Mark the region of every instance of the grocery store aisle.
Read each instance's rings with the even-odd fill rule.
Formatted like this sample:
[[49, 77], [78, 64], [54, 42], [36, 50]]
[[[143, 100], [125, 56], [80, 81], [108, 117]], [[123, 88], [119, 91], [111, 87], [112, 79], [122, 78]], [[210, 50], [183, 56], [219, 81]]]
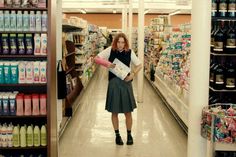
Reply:
[[[138, 108], [133, 113], [133, 127], [132, 131], [134, 139], [134, 145], [128, 146], [125, 143], [122, 147], [115, 144], [115, 135], [112, 127], [110, 115], [104, 108], [106, 95], [107, 83], [107, 73], [104, 68], [99, 68], [86, 90], [80, 102], [81, 103], [76, 113], [67, 127], [60, 141], [60, 157], [92, 157], [96, 156], [109, 157], [187, 157], [187, 137], [166, 107], [158, 96], [149, 84], [145, 78], [144, 83], [144, 103], [138, 104]], [[124, 142], [126, 142], [126, 132], [124, 114], [119, 114], [120, 122], [120, 132]], [[133, 83], [135, 95], [136, 97], [136, 87], [135, 82]]]

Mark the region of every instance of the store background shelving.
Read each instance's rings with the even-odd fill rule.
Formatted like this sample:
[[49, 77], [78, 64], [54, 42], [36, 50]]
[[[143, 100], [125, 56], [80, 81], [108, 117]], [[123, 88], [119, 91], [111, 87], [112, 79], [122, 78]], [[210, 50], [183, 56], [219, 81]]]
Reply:
[[[0, 114], [0, 124], [8, 123], [9, 124], [11, 123], [15, 125], [19, 124], [21, 127], [25, 124], [29, 125], [33, 124], [34, 126], [38, 125], [41, 128], [42, 125], [46, 125], [46, 130], [47, 144], [46, 146], [22, 147], [0, 147], [0, 154], [7, 155], [17, 155], [15, 154], [22, 155], [30, 154], [37, 155], [42, 154], [42, 155], [50, 157], [50, 154], [54, 151], [51, 145], [51, 124], [52, 120], [51, 109], [52, 107], [50, 103], [53, 98], [50, 91], [50, 83], [52, 79], [50, 75], [46, 75], [48, 82], [43, 84], [37, 83], [30, 83], [24, 84], [26, 83], [8, 84], [0, 84], [0, 92], [11, 92], [16, 91], [20, 93], [29, 94], [35, 93], [42, 94], [46, 94], [47, 96], [46, 104], [47, 104], [46, 111], [47, 109], [47, 115], [25, 115], [21, 116], [17, 115], [4, 115]], [[14, 30], [8, 31], [1, 30], [0, 35], [5, 34], [45, 34], [49, 35], [51, 32], [50, 20], [51, 10], [50, 11], [52, 4], [50, 0], [48, 0], [43, 8], [31, 7], [26, 8], [5, 6], [0, 8], [0, 11], [9, 11], [10, 13], [13, 11], [19, 12], [28, 11], [35, 11], [33, 12], [40, 11], [41, 15], [43, 11], [47, 11], [47, 16], [46, 23], [47, 31], [22, 31]], [[53, 49], [52, 46], [48, 46], [47, 49], [47, 55], [26, 55], [22, 54], [12, 55], [0, 54], [0, 62], [15, 61], [44, 61], [48, 62], [49, 61], [53, 61], [52, 56], [56, 54], [52, 51], [49, 54], [49, 50], [54, 50]], [[51, 69], [51, 64], [47, 66], [47, 74], [49, 74]], [[48, 40], [46, 45], [50, 45], [51, 42]], [[9, 22], [14, 22], [12, 18]], [[17, 101], [15, 104], [17, 110]], [[51, 35], [48, 39], [52, 39]], [[34, 43], [33, 38], [31, 43]], [[3, 138], [3, 136], [0, 137]]]

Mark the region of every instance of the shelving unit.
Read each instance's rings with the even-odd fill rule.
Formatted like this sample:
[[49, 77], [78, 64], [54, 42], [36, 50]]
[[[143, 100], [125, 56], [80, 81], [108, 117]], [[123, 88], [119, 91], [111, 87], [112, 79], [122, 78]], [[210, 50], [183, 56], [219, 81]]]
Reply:
[[46, 94], [46, 100], [47, 108], [46, 106], [47, 113], [46, 115], [24, 116], [14, 116], [0, 115], [0, 123], [2, 124], [6, 123], [9, 124], [11, 123], [15, 125], [19, 124], [21, 127], [25, 124], [29, 125], [33, 124], [34, 126], [38, 125], [41, 128], [42, 125], [46, 125], [47, 141], [47, 146], [31, 147], [0, 147], [0, 154], [10, 156], [31, 154], [36, 155], [40, 154], [44, 156], [51, 157], [55, 157], [57, 150], [57, 141], [51, 140], [54, 136], [56, 131], [54, 132], [52, 128], [56, 120], [53, 116], [55, 115], [54, 108], [55, 110], [56, 96], [55, 84], [56, 80], [54, 76], [55, 76], [55, 72], [56, 66], [54, 65], [56, 57], [55, 48], [55, 31], [51, 28], [53, 28], [55, 23], [52, 17], [54, 11], [53, 7], [56, 3], [50, 0], [46, 0], [46, 8], [30, 8], [32, 7], [24, 8], [20, 8], [6, 7], [0, 8], [0, 10], [5, 11], [35, 11], [33, 12], [40, 11], [42, 14], [42, 10], [47, 12], [47, 31], [0, 31], [0, 34], [4, 33], [5, 34], [12, 34], [10, 33], [19, 34], [47, 34], [47, 56], [41, 55], [38, 56], [34, 55], [4, 55], [0, 54], [0, 61], [33, 61], [47, 61], [47, 68], [46, 66], [47, 71], [46, 75], [47, 79], [47, 83], [43, 83], [41, 84], [37, 83], [23, 84], [0, 84], [0, 92], [9, 92], [18, 91], [19, 93], [28, 94], [36, 93], [39, 94]]

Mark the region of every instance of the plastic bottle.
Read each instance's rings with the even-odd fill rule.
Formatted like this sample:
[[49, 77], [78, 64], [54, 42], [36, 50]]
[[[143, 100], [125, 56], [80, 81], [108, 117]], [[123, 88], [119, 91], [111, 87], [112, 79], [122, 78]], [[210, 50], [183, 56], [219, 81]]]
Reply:
[[23, 101], [23, 99], [24, 95], [22, 94], [17, 94], [16, 97], [16, 104], [17, 108], [16, 115], [18, 116], [22, 116], [24, 112]]
[[10, 78], [11, 71], [10, 66], [10, 62], [5, 62], [4, 65], [4, 76], [5, 80], [3, 81], [7, 84], [10, 84], [11, 82], [11, 76]]
[[42, 31], [47, 31], [48, 25], [48, 16], [46, 11], [43, 11], [42, 18]]
[[5, 124], [7, 123], [3, 124], [2, 129], [2, 147], [7, 147], [8, 143], [7, 138], [7, 124]]
[[32, 94], [32, 101], [33, 111], [32, 115], [39, 115], [39, 95], [37, 94]]
[[10, 106], [9, 104], [10, 108], [9, 106], [10, 110], [10, 115], [16, 115], [16, 95], [15, 94], [11, 94], [9, 97], [9, 102]]
[[0, 147], [2, 147], [2, 126], [0, 122]]
[[28, 115], [26, 116], [32, 115], [32, 111], [31, 100], [31, 95], [24, 95], [24, 107], [25, 111], [24, 109], [24, 115]]
[[22, 31], [23, 29], [23, 18], [22, 11], [18, 11], [17, 14], [17, 31]]
[[29, 16], [28, 11], [24, 11], [23, 18], [23, 31], [29, 31]]
[[0, 31], [4, 31], [4, 15], [2, 10], [0, 10]]
[[34, 145], [35, 147], [39, 147], [40, 145], [40, 131], [39, 126], [36, 125], [34, 128], [34, 138], [33, 136], [34, 140]]
[[47, 144], [47, 133], [45, 125], [42, 125], [41, 130], [41, 136], [40, 134], [41, 138], [41, 146], [46, 146]]
[[35, 19], [36, 17], [36, 31], [41, 31], [42, 23], [42, 18], [41, 13], [42, 12], [38, 11], [36, 13]]
[[34, 11], [30, 11], [30, 26], [29, 24], [30, 31], [35, 31], [36, 27], [36, 22], [35, 15]]
[[7, 131], [8, 145], [8, 147], [13, 147], [13, 127], [12, 122], [9, 126], [8, 124]]
[[3, 84], [5, 82], [4, 79], [4, 65], [1, 61], [0, 64], [0, 84]]
[[21, 126], [20, 131], [20, 147], [26, 147], [26, 126], [24, 125], [25, 126]]
[[2, 102], [3, 110], [3, 115], [9, 115], [9, 103], [8, 94], [5, 93], [3, 96]]
[[27, 145], [28, 147], [32, 147], [34, 142], [33, 137], [33, 126], [31, 125], [27, 127], [26, 140], [27, 138]]
[[[2, 106], [2, 94], [0, 93], [0, 115], [2, 115], [3, 114], [3, 106]], [[0, 139], [1, 139], [1, 138]], [[1, 141], [1, 140], [0, 140]]]
[[46, 115], [47, 113], [47, 95], [45, 94], [40, 94], [40, 114], [42, 115]]
[[16, 62], [12, 62], [11, 65], [11, 83], [14, 84], [18, 84], [18, 80], [19, 78], [18, 73], [19, 75], [18, 68], [18, 64], [20, 63]]
[[19, 147], [20, 145], [20, 139], [19, 128], [19, 124], [18, 126], [14, 126], [13, 131], [13, 147]]
[[7, 10], [5, 11], [4, 12], [4, 30], [6, 31], [10, 31], [10, 15], [8, 10]]
[[16, 18], [16, 13], [13, 9], [11, 12], [10, 19], [10, 30], [12, 31], [16, 31], [16, 25], [17, 27], [16, 21], [17, 23]]

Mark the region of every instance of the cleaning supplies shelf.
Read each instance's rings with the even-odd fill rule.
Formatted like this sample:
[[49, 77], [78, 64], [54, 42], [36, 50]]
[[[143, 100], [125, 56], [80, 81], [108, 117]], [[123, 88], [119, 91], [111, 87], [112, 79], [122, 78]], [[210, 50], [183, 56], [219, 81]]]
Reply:
[[37, 115], [33, 116], [35, 115], [28, 116], [22, 115], [24, 116], [13, 116], [9, 115], [9, 116], [0, 115], [0, 118], [3, 119], [10, 119], [14, 118], [15, 119], [22, 119], [33, 118], [37, 118], [35, 119], [40, 118], [42, 119], [47, 118], [47, 115]]
[[8, 58], [12, 59], [13, 58], [18, 60], [19, 59], [35, 59], [40, 60], [41, 59], [46, 60], [47, 58], [47, 56], [45, 55], [0, 55], [0, 58], [3, 59], [10, 59]]
[[22, 10], [35, 11], [46, 11], [49, 9], [45, 8], [29, 8], [31, 7], [27, 8], [19, 8], [5, 7], [0, 7], [0, 10]]
[[36, 149], [47, 149], [47, 146], [40, 146], [38, 147], [0, 147], [0, 150], [23, 150]]

